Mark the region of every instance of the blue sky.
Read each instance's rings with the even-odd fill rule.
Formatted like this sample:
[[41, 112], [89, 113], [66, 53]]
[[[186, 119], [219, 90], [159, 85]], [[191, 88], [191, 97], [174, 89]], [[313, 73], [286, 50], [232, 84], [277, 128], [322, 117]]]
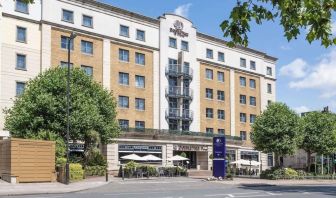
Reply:
[[[329, 106], [334, 111], [336, 111], [336, 47], [331, 47], [327, 49], [320, 45], [319, 41], [309, 44], [304, 40], [304, 35], [289, 43], [283, 36], [282, 28], [278, 21], [264, 23], [262, 26], [252, 25], [251, 32], [249, 35], [249, 47], [255, 49], [265, 52], [270, 55], [279, 58], [277, 65], [277, 101], [284, 102], [294, 109], [299, 112], [311, 110], [317, 110], [321, 109], [325, 106]], [[209, 1], [199, 0], [168, 0], [164, 1], [152, 0], [100, 0], [103, 2], [151, 17], [156, 18], [164, 13], [175, 13], [183, 15], [193, 21], [195, 27], [201, 32], [217, 37], [222, 38], [222, 33], [219, 25], [223, 20], [228, 18], [231, 10], [236, 1], [234, 0], [213, 0]], [[333, 23], [333, 32], [336, 36], [336, 23]], [[305, 29], [302, 33], [305, 34]]]

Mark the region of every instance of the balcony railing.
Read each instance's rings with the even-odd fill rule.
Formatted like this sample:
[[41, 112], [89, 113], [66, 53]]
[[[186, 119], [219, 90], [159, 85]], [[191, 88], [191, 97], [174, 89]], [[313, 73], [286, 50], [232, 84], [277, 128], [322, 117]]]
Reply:
[[193, 120], [193, 114], [192, 110], [186, 109], [172, 108], [170, 108], [166, 110], [166, 119], [172, 119], [191, 120], [189, 121]]
[[185, 88], [177, 86], [170, 86], [166, 88], [166, 97], [168, 97], [187, 98], [188, 100], [188, 98], [192, 100], [193, 96], [193, 90], [189, 88]]
[[169, 76], [185, 76], [183, 77], [192, 79], [193, 75], [193, 71], [192, 68], [188, 67], [184, 67], [183, 65], [175, 64], [169, 64], [166, 68], [166, 75]]

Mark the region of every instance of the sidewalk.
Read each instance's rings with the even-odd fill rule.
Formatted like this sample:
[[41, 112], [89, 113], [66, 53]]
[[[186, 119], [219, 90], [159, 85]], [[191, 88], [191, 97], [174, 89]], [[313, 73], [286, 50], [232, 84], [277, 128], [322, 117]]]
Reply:
[[[8, 183], [1, 180], [0, 181], [0, 196], [13, 195], [22, 195], [45, 194], [52, 194], [67, 193], [80, 191], [99, 187], [109, 183], [105, 181], [105, 177], [94, 177], [96, 178], [91, 178], [83, 180], [83, 181], [72, 183], [68, 185], [62, 184], [57, 182], [51, 183], [32, 183], [12, 184]], [[112, 179], [111, 177], [110, 182]]]

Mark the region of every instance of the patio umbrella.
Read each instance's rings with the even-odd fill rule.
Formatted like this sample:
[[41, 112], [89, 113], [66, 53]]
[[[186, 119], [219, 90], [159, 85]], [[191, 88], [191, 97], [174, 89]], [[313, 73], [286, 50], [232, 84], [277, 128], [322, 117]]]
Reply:
[[142, 161], [143, 160], [142, 157], [139, 156], [135, 154], [129, 154], [131, 155], [127, 155], [120, 158], [123, 159], [137, 161]]
[[172, 157], [167, 159], [169, 161], [185, 161], [190, 159], [177, 155], [176, 155]]
[[141, 157], [143, 161], [161, 161], [162, 159], [153, 155], [149, 154], [148, 155]]
[[231, 164], [239, 164], [245, 166], [259, 166], [260, 164], [261, 163], [253, 160], [252, 161], [240, 159], [240, 160], [235, 161], [230, 163]]

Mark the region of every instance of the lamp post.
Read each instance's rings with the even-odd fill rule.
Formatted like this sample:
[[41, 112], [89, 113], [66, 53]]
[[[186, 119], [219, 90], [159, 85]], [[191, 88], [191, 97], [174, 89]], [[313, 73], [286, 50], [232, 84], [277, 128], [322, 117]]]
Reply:
[[66, 171], [66, 184], [69, 184], [70, 178], [70, 173], [69, 160], [70, 150], [69, 146], [69, 142], [70, 136], [69, 138], [70, 124], [70, 59], [71, 43], [75, 38], [77, 36], [76, 33], [72, 32], [68, 40], [68, 59], [67, 78], [67, 87], [66, 91], [67, 97], [67, 152]]

